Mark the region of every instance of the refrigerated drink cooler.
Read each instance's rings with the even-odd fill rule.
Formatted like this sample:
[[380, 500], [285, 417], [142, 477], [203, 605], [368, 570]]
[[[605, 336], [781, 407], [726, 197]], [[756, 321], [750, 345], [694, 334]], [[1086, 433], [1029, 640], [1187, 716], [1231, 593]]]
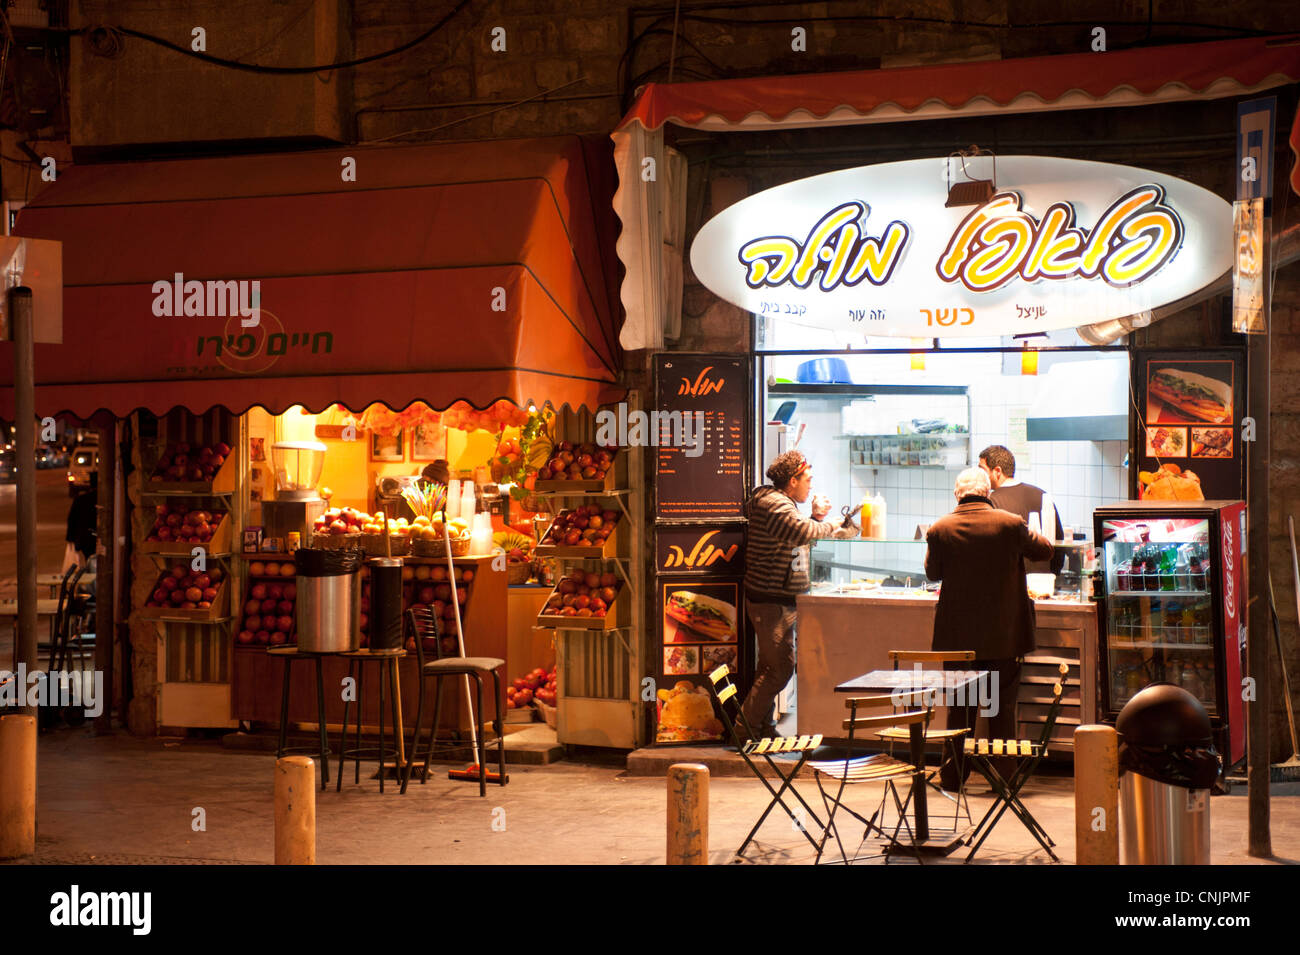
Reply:
[[1163, 682], [1182, 687], [1200, 700], [1209, 714], [1225, 770], [1245, 756], [1245, 727], [1242, 689], [1246, 627], [1244, 616], [1245, 505], [1242, 501], [1126, 502], [1097, 508], [1094, 515], [1101, 574], [1099, 644], [1101, 713], [1103, 721], [1113, 724], [1122, 708], [1138, 691], [1153, 683]]

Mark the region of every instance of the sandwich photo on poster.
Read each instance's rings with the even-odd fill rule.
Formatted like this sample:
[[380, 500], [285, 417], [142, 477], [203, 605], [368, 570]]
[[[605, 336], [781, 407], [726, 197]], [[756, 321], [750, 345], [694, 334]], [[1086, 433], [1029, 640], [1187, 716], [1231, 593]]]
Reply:
[[1148, 363], [1146, 423], [1148, 428], [1168, 424], [1191, 424], [1232, 426], [1233, 417], [1234, 370], [1232, 361], [1208, 361], [1187, 360], [1175, 362], [1153, 362]]
[[[720, 597], [704, 592], [710, 585], [692, 585], [692, 589], [667, 589], [673, 586], [667, 584], [664, 605], [664, 644], [709, 641], [720, 643], [734, 643], [737, 639], [737, 613], [734, 598]], [[720, 589], [734, 592], [734, 585], [720, 585]]]

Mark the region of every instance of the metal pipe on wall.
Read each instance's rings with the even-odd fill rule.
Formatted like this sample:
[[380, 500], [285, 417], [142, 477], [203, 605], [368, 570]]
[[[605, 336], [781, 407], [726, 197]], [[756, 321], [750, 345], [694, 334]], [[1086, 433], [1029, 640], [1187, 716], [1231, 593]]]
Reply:
[[[34, 314], [32, 289], [18, 285], [8, 292], [14, 344], [14, 381], [16, 494], [18, 614], [16, 619], [17, 641], [17, 664], [30, 675], [37, 669], [36, 525], [37, 509], [35, 478], [34, 340]], [[21, 712], [35, 715], [35, 708], [24, 706]], [[27, 688], [19, 686], [20, 694]]]

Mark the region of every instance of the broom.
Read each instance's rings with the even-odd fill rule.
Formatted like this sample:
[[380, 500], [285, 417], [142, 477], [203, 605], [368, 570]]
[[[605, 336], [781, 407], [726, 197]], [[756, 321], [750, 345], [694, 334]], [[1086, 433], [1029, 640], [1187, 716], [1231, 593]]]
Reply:
[[[1283, 678], [1284, 697], [1293, 752], [1290, 758], [1283, 762], [1271, 765], [1270, 780], [1274, 782], [1300, 780], [1300, 744], [1298, 744], [1295, 717], [1292, 703], [1291, 688], [1284, 655], [1279, 621], [1273, 599], [1273, 590], [1270, 576], [1269, 584], [1270, 606], [1276, 645]], [[1292, 558], [1293, 575], [1296, 591], [1298, 613], [1300, 613], [1300, 560], [1297, 556], [1294, 523], [1294, 518], [1288, 515], [1288, 526]]]
[[[457, 628], [457, 644], [460, 657], [465, 657], [463, 627], [459, 607], [459, 601], [456, 597], [456, 575], [444, 505], [442, 516], [449, 577], [452, 589], [452, 601]], [[468, 674], [462, 674], [462, 686], [468, 715], [470, 720], [471, 742], [473, 751], [476, 755], [479, 749], [478, 738], [479, 726], [470, 695], [470, 683]], [[453, 780], [478, 782], [480, 778], [480, 766], [476, 762], [461, 770], [452, 769], [448, 773], [448, 778]], [[503, 779], [498, 772], [482, 767], [487, 782], [504, 784], [508, 779]], [[503, 740], [498, 740], [498, 746], [504, 746]]]

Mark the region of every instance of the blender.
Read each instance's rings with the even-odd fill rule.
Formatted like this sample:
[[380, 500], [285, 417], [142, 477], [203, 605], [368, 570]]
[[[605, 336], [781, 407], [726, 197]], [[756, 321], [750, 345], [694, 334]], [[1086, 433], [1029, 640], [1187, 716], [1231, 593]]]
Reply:
[[264, 525], [263, 537], [285, 539], [290, 531], [299, 531], [304, 545], [311, 540], [311, 529], [315, 518], [324, 513], [327, 504], [317, 491], [327, 448], [323, 443], [310, 441], [283, 441], [271, 445], [271, 461], [275, 476], [276, 491], [274, 500], [261, 502]]

